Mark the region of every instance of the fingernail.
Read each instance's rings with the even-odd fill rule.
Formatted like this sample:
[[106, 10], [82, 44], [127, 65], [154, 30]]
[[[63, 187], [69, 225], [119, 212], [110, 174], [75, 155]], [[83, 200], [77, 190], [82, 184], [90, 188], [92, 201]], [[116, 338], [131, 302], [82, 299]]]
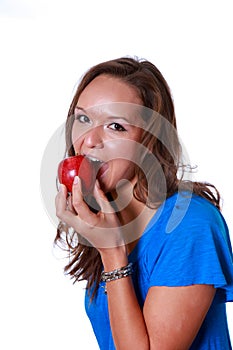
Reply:
[[77, 176], [75, 176], [73, 183], [74, 184], [78, 184], [79, 180], [79, 177]]
[[100, 189], [100, 185], [98, 180], [96, 180], [96, 187]]

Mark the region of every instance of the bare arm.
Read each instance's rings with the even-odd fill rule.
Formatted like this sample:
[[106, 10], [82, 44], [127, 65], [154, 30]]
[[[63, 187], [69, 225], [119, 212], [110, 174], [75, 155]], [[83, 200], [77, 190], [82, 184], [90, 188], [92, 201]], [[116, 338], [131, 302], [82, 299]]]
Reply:
[[143, 311], [150, 341], [150, 349], [176, 350], [184, 350], [189, 349], [201, 326], [215, 295], [215, 290], [213, 286], [209, 285], [191, 285], [193, 286], [181, 287], [152, 287], [149, 291], [145, 303]]
[[[146, 325], [143, 314], [139, 306], [132, 282], [131, 277], [126, 277], [115, 281], [107, 282], [107, 293], [109, 313], [111, 328], [116, 349], [122, 350], [126, 349], [145, 350], [149, 349], [149, 338]], [[110, 271], [123, 266], [127, 265], [127, 258], [122, 247], [117, 247], [117, 256], [114, 256], [112, 248], [110, 249], [102, 255], [102, 259], [105, 271]]]

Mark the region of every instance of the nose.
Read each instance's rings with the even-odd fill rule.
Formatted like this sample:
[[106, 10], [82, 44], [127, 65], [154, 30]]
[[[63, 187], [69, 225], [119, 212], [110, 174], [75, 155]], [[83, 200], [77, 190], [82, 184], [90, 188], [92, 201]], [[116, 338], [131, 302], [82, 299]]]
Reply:
[[85, 146], [86, 147], [92, 149], [92, 148], [96, 148], [100, 149], [103, 148], [103, 137], [101, 129], [101, 126], [99, 126], [91, 129], [85, 133], [83, 142]]

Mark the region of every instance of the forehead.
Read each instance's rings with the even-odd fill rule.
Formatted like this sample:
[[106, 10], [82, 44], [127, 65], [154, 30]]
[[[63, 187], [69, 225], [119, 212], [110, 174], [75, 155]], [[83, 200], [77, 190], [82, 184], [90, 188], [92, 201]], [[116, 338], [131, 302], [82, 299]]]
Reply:
[[136, 89], [118, 78], [108, 75], [100, 75], [94, 79], [88, 84], [79, 97], [77, 104], [81, 106], [86, 109], [98, 105], [103, 105], [103, 104], [119, 102], [130, 103], [142, 105], [142, 102], [140, 98]]

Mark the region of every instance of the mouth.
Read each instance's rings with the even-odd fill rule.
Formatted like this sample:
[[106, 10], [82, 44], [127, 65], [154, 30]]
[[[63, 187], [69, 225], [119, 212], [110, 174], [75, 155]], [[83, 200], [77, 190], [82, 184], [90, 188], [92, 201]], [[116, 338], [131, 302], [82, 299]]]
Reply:
[[92, 163], [92, 164], [95, 170], [95, 174], [97, 179], [100, 179], [104, 174], [107, 170], [108, 168], [108, 164], [105, 162], [97, 158], [87, 155], [84, 156]]

